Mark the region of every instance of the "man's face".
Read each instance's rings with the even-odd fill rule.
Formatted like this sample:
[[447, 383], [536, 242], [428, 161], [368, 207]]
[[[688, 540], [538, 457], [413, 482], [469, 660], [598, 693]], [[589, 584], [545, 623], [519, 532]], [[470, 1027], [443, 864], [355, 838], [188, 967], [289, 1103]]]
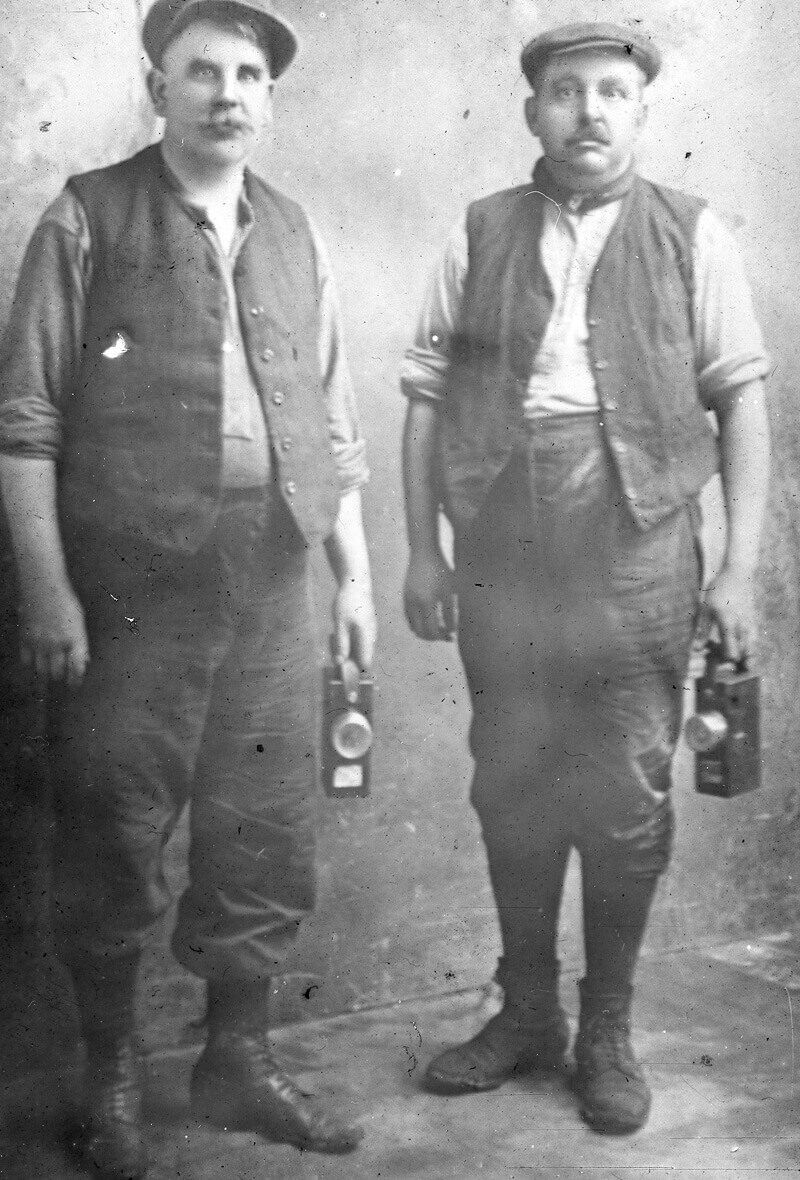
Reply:
[[544, 153], [558, 178], [581, 190], [603, 188], [625, 171], [632, 157], [633, 150], [646, 118], [647, 109], [643, 99], [644, 74], [634, 61], [613, 51], [588, 50], [553, 56], [542, 69], [535, 94], [526, 102], [526, 116], [530, 130], [540, 140]]
[[196, 167], [224, 171], [247, 160], [262, 129], [272, 120], [271, 81], [269, 64], [262, 49], [237, 32], [203, 20], [194, 22], [180, 32], [164, 51], [161, 68], [151, 71], [149, 83], [151, 96], [157, 113], [165, 119], [165, 140], [174, 151]]

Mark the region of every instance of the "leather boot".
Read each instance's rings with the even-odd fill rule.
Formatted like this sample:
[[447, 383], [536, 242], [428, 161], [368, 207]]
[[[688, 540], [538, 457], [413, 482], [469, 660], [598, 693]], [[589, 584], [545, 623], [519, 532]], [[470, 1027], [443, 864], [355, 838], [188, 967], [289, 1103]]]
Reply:
[[253, 1131], [274, 1142], [288, 1143], [303, 1149], [328, 1153], [344, 1153], [355, 1149], [365, 1133], [361, 1127], [348, 1125], [322, 1109], [312, 1096], [305, 1093], [282, 1070], [273, 1058], [268, 1035], [268, 1005], [269, 981], [262, 980], [256, 988], [248, 984], [219, 986], [209, 983], [208, 1042], [193, 1071], [191, 1083], [191, 1106], [194, 1117], [221, 1129]]
[[71, 1150], [102, 1180], [138, 1180], [145, 1175], [148, 1165], [147, 1152], [141, 1123], [142, 1093], [139, 1058], [134, 1039], [134, 1010], [137, 961], [138, 956], [109, 964], [106, 960], [85, 962], [72, 970], [83, 1036], [87, 1050], [82, 1113], [70, 1137]]
[[513, 1077], [539, 1070], [545, 1071], [563, 1068], [569, 1032], [566, 1017], [558, 1005], [555, 975], [544, 987], [533, 987], [530, 981], [515, 973], [505, 959], [501, 959], [496, 979], [504, 986], [504, 1006], [473, 1038], [438, 1055], [428, 1066], [424, 1079], [425, 1088], [434, 1093], [450, 1095], [481, 1092], [494, 1089]]
[[613, 994], [596, 994], [589, 991], [586, 979], [579, 982], [581, 1004], [579, 1029], [574, 1049], [576, 1063], [575, 1088], [581, 1103], [581, 1115], [593, 1130], [602, 1134], [627, 1134], [638, 1130], [647, 1120], [651, 1103], [651, 1094], [642, 1070], [634, 1055], [630, 1037], [630, 1013], [633, 987], [627, 987]]

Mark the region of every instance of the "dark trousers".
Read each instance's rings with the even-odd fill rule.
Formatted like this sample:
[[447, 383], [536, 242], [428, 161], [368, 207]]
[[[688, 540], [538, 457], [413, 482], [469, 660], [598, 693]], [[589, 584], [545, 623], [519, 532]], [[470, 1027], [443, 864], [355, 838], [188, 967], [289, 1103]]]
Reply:
[[[624, 506], [597, 415], [551, 419], [530, 427], [527, 452], [517, 454], [495, 484], [474, 527], [457, 541], [457, 587], [460, 609], [459, 642], [472, 700], [471, 748], [476, 764], [471, 798], [480, 818], [504, 937], [505, 968], [551, 977], [555, 969], [555, 929], [569, 848], [578, 848], [582, 859], [588, 971], [598, 975], [631, 974], [655, 883], [669, 861], [673, 828], [670, 769], [680, 724], [681, 696], [698, 604], [699, 567], [691, 509], [681, 510], [647, 532], [638, 532]], [[610, 964], [599, 948], [610, 939], [628, 946], [619, 961]], [[624, 895], [634, 898], [636, 881], [643, 882], [633, 911], [625, 913]], [[611, 926], [628, 927], [612, 936]]]
[[165, 846], [185, 805], [190, 802], [189, 885], [180, 900], [172, 945], [177, 959], [191, 972], [210, 979], [255, 981], [279, 969], [315, 896], [315, 811], [318, 678], [310, 617], [307, 554], [278, 496], [258, 491], [227, 494], [212, 537], [194, 557], [133, 554], [108, 537], [88, 538], [72, 560], [72, 574], [87, 615], [92, 658], [83, 687], [58, 702], [52, 752], [56, 773], [53, 911], [58, 948], [64, 960], [75, 966], [88, 956], [122, 957], [134, 953], [170, 900], [162, 866]]

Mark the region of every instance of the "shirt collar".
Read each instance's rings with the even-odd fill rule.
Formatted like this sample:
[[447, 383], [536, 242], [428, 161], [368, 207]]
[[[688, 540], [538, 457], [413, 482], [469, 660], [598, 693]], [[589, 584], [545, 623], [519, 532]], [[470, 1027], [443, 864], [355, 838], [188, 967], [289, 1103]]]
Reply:
[[[203, 229], [205, 225], [206, 207], [197, 203], [188, 196], [179, 179], [167, 161], [162, 150], [160, 150], [163, 177], [168, 187], [172, 190], [182, 206], [188, 211]], [[247, 192], [248, 184], [248, 173], [245, 169], [238, 207], [238, 223], [241, 230], [249, 229], [254, 219], [254, 211]]]
[[533, 180], [538, 191], [573, 214], [581, 214], [621, 199], [630, 189], [636, 176], [632, 162], [621, 176], [617, 178], [606, 188], [600, 191], [585, 193], [575, 192], [562, 185], [553, 177], [545, 157], [541, 157], [536, 163], [533, 173]]

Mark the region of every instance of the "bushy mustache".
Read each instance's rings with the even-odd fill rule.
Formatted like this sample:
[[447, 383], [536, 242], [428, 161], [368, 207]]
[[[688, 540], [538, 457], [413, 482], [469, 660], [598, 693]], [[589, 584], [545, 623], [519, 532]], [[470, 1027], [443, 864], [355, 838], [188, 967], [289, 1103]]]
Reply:
[[602, 131], [594, 129], [591, 130], [587, 129], [577, 133], [567, 141], [570, 146], [583, 142], [590, 141], [605, 145], [609, 144], [610, 140], [606, 133]]

